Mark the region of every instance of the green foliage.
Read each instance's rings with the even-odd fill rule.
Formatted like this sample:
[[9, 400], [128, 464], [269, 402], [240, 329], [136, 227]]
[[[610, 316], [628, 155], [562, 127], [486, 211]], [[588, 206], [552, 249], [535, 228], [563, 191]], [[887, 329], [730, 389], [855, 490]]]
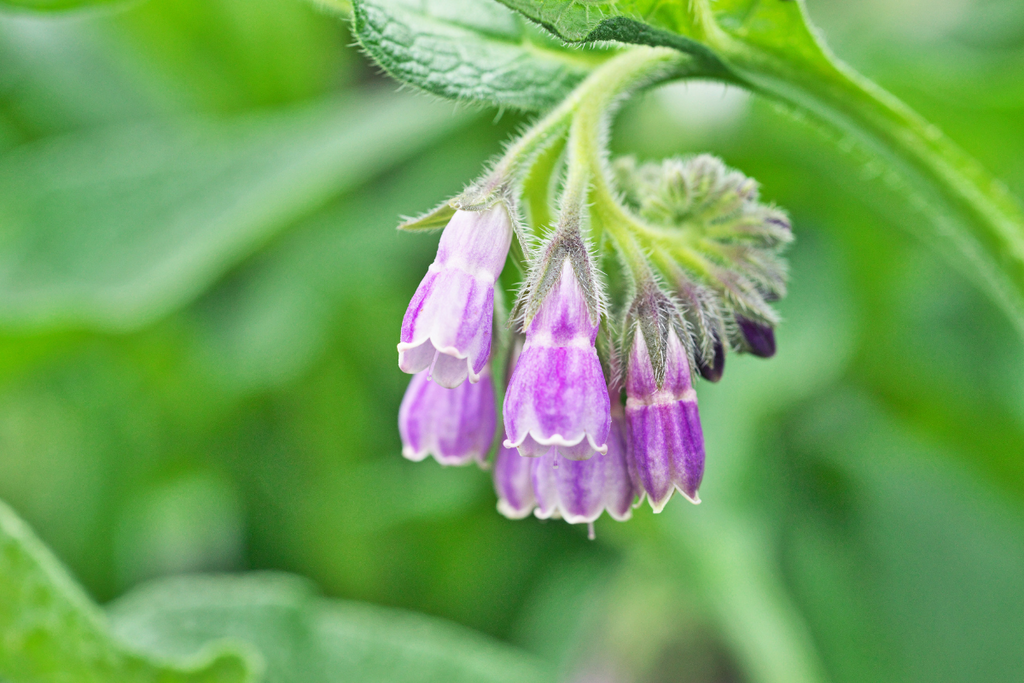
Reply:
[[[110, 609], [110, 624], [23, 523], [5, 504], [0, 505], [0, 631], [5, 635], [0, 648], [0, 675], [13, 683], [44, 681], [140, 681], [225, 683], [260, 680], [270, 683], [352, 680], [370, 682], [528, 683], [553, 680], [552, 676], [525, 654], [459, 627], [393, 610], [317, 598], [306, 581], [285, 575], [254, 575], [246, 577], [186, 577], [149, 584], [120, 599]], [[179, 667], [168, 662], [190, 663]]]
[[542, 110], [557, 104], [588, 72], [601, 57], [585, 51], [566, 49], [526, 27], [525, 22], [492, 0], [429, 0], [425, 3], [406, 0], [358, 0], [354, 6], [354, 31], [362, 47], [393, 77], [434, 94], [455, 99], [476, 101], [521, 110]]
[[[856, 139], [906, 183], [905, 192], [934, 223], [934, 241], [989, 290], [1024, 334], [1024, 214], [1017, 203], [970, 157], [900, 101], [833, 58], [823, 46], [809, 22], [802, 2], [787, 0], [735, 0], [713, 3], [609, 2], [501, 0], [567, 42], [590, 44], [601, 41], [671, 47], [693, 56], [678, 75], [711, 78], [737, 84], [773, 98]], [[398, 79], [447, 97], [478, 99], [493, 104], [531, 109], [552, 105], [566, 92], [560, 84], [549, 99], [534, 94], [520, 82], [517, 87], [528, 96], [526, 105], [512, 103], [506, 94], [490, 91], [493, 72], [501, 84], [507, 72], [506, 46], [489, 39], [494, 35], [519, 35], [494, 18], [484, 21], [453, 6], [460, 19], [458, 40], [439, 50], [433, 22], [419, 24], [402, 19], [402, 8], [357, 4], [355, 30], [372, 56]], [[531, 68], [514, 70], [534, 83], [556, 82]], [[465, 64], [469, 62], [486, 67], [487, 79]], [[477, 51], [470, 60], [463, 44], [472, 44]], [[431, 47], [417, 51], [416, 40]], [[497, 16], [515, 26], [513, 17]]]
[[185, 655], [211, 639], [232, 638], [255, 644], [267, 662], [264, 680], [268, 683], [309, 683], [343, 681], [410, 683], [444, 682], [461, 683], [536, 683], [553, 680], [549, 673], [523, 653], [462, 628], [422, 616], [372, 606], [318, 598], [306, 582], [287, 575], [257, 574], [244, 577], [185, 577], [165, 580], [139, 588], [110, 606], [114, 631], [135, 648], [170, 658]]
[[337, 194], [401, 160], [467, 119], [429, 103], [370, 94], [342, 102], [331, 101], [272, 114], [257, 114], [226, 121], [158, 122], [85, 132], [25, 147], [6, 155], [0, 163], [0, 217], [5, 227], [5, 252], [0, 264], [0, 320], [10, 328], [39, 329], [71, 324], [104, 329], [130, 329], [145, 324], [188, 301], [293, 220]]
[[0, 676], [12, 683], [23, 683], [77, 681], [99, 683], [105, 681], [180, 683], [230, 683], [255, 680], [254, 670], [247, 652], [230, 645], [199, 647], [176, 658], [142, 656], [118, 642], [111, 634], [105, 616], [82, 592], [50, 553], [6, 504], [0, 501], [0, 634]]
[[413, 232], [418, 231], [440, 229], [444, 227], [455, 213], [455, 209], [447, 200], [434, 209], [414, 218], [410, 218], [398, 227], [402, 230]]
[[586, 43], [606, 41], [674, 48], [693, 55], [699, 65], [698, 70], [702, 75], [728, 77], [728, 70], [717, 55], [700, 41], [694, 27], [694, 18], [689, 10], [681, 4], [645, 0], [626, 2], [588, 2], [577, 0], [558, 0], [554, 2], [535, 2], [531, 0], [497, 0], [540, 24], [564, 40], [573, 43]]
[[[934, 240], [985, 285], [1024, 334], [1024, 214], [1017, 203], [975, 161], [904, 104], [835, 59], [825, 49], [808, 21], [802, 0], [732, 0], [714, 3], [702, 0], [683, 6], [649, 2], [607, 3], [603, 2], [502, 0], [568, 41], [607, 40], [672, 47], [696, 55], [694, 74], [740, 84], [790, 105], [856, 138], [895, 171], [910, 179], [906, 192], [935, 223], [933, 234], [953, 240], [950, 245]], [[932, 198], [945, 205], [942, 211], [928, 204]], [[675, 43], [665, 32], [677, 34]]]
[[[935, 224], [914, 205], [946, 206], [908, 187], [859, 147], [858, 138], [815, 135], [805, 119], [705, 83], [669, 87], [628, 104], [611, 135], [614, 151], [646, 161], [710, 151], [761, 183], [761, 196], [791, 210], [795, 235], [790, 296], [780, 304], [779, 353], [770, 363], [729, 355], [723, 383], [697, 385], [708, 446], [708, 469], [700, 507], [671, 503], [659, 517], [641, 508], [626, 525], [598, 519], [596, 542], [561, 522], [507, 521], [497, 515], [487, 473], [403, 462], [394, 419], [407, 379], [394, 366], [401, 314], [433, 255], [437, 235], [395, 232], [399, 216], [415, 216], [459, 192], [520, 123], [515, 115], [451, 121], [452, 108], [380, 93], [338, 18], [292, 2], [150, 0], [112, 12], [82, 12], [53, 21], [24, 13], [0, 12], [0, 162], [132, 129], [143, 152], [175, 138], [169, 131], [232, 130], [243, 121], [272, 123], [294, 137], [302, 100], [375, 101], [431, 113], [419, 143], [375, 166], [375, 171], [279, 216], [171, 306], [157, 307], [124, 332], [69, 314], [44, 325], [0, 323], [0, 492], [101, 604], [127, 593], [106, 615], [65, 580], [49, 598], [46, 665], [80, 673], [75, 637], [111, 662], [161, 660], [137, 671], [178, 672], [208, 641], [170, 607], [201, 608], [175, 579], [133, 589], [145, 577], [184, 572], [275, 570], [307, 575], [329, 598], [314, 597], [302, 581], [266, 574], [199, 580], [187, 590], [213, 599], [246, 596], [245, 619], [217, 621], [220, 633], [258, 642], [257, 630], [279, 635], [281, 619], [334, 624], [309, 642], [355, 642], [331, 614], [336, 607], [360, 635], [394, 629], [401, 642], [383, 640], [380, 651], [403, 662], [416, 632], [452, 656], [465, 647], [509, 663], [499, 638], [558, 666], [561, 680], [621, 674], [641, 683], [730, 681], [964, 683], [1011, 680], [1022, 670], [1024, 538], [1024, 350], [1002, 314], [912, 234], [933, 235]], [[1024, 7], [1014, 0], [970, 4], [817, 0], [809, 6], [838, 52], [949, 133], [1020, 195], [1024, 195], [1021, 72]], [[27, 274], [60, 272], [59, 248], [25, 252], [22, 230], [61, 237], [52, 225], [32, 220], [17, 229], [0, 220], [0, 265], [31, 259]], [[90, 278], [132, 270], [91, 245], [119, 248], [105, 213], [86, 222], [69, 210], [62, 228], [100, 262]], [[21, 541], [0, 553], [2, 567], [54, 567]], [[3, 649], [0, 679], [21, 683], [9, 667], [37, 666], [25, 649]], [[81, 181], [86, 161], [53, 155], [43, 182], [59, 180], [66, 164]], [[146, 216], [168, 207], [160, 191], [133, 194], [133, 206]], [[162, 242], [147, 238], [135, 253], [144, 264], [163, 263]], [[16, 592], [0, 587], [0, 642], [11, 642], [7, 608]], [[489, 636], [392, 609], [366, 611], [353, 600], [438, 616]], [[109, 639], [108, 622], [118, 637], [148, 639], [152, 655]], [[531, 216], [550, 211], [546, 185], [531, 200]], [[280, 671], [287, 652], [266, 646], [266, 668]], [[118, 197], [110, 173], [98, 196]], [[302, 48], [272, 44], [279, 31]], [[354, 655], [337, 666], [374, 662]]]

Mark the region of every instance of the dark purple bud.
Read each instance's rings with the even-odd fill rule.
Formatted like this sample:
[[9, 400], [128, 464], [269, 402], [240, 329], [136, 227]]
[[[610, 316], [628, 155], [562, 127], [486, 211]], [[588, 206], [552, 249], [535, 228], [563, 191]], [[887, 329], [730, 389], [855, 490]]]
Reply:
[[751, 353], [761, 358], [770, 358], [776, 354], [776, 344], [773, 327], [752, 321], [739, 315], [735, 315], [736, 320]]
[[717, 383], [722, 377], [724, 373], [725, 355], [725, 350], [721, 341], [716, 339], [714, 344], [713, 353], [713, 357], [710, 364], [706, 363], [704, 358], [698, 355], [697, 363], [699, 372], [703, 378], [713, 383]]
[[791, 231], [792, 229], [791, 222], [788, 216], [780, 211], [774, 210], [769, 213], [765, 219], [765, 222], [786, 231]]

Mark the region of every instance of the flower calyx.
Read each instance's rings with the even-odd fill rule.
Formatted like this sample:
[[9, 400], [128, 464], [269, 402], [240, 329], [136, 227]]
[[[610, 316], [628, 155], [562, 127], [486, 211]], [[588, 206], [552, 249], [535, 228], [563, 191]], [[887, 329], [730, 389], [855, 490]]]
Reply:
[[677, 339], [682, 341], [683, 347], [687, 354], [692, 354], [689, 343], [691, 337], [688, 324], [683, 318], [678, 304], [652, 278], [638, 284], [636, 293], [626, 313], [624, 334], [620, 350], [621, 366], [629, 376], [632, 357], [631, 350], [637, 342], [644, 344], [651, 365], [652, 379], [656, 387], [660, 388], [664, 384], [670, 333], [674, 333]]

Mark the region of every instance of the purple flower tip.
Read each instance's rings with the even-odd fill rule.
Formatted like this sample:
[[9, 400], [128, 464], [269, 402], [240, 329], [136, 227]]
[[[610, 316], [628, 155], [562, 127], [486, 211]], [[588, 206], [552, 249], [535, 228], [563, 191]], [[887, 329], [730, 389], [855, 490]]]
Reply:
[[523, 456], [541, 457], [554, 447], [564, 458], [575, 460], [590, 458], [593, 453], [606, 453], [610, 421], [610, 402], [604, 375], [594, 344], [599, 322], [591, 319], [584, 295], [570, 263], [566, 260], [557, 281], [526, 330], [526, 340], [513, 372], [504, 403], [505, 448], [517, 448]]
[[431, 380], [425, 371], [416, 374], [410, 382], [399, 411], [399, 429], [403, 445], [403, 456], [410, 460], [421, 461], [431, 454], [442, 465], [465, 465], [475, 461], [482, 467], [486, 466], [487, 457], [494, 438], [496, 423], [494, 386], [486, 365], [481, 371], [480, 382], [475, 384], [465, 383], [454, 389], [448, 389]]
[[560, 517], [570, 523], [593, 523], [605, 509], [614, 520], [623, 521], [631, 517], [634, 489], [626, 459], [626, 450], [620, 420], [614, 420], [609, 433], [607, 453], [594, 453], [587, 460], [571, 460], [564, 457], [554, 447], [541, 457], [528, 460], [536, 503], [535, 515], [542, 519]]
[[736, 314], [736, 321], [753, 355], [764, 358], [770, 358], [776, 354], [776, 343], [773, 327], [755, 322]]
[[630, 468], [655, 512], [660, 512], [676, 490], [695, 503], [699, 503], [698, 490], [703, 475], [705, 454], [703, 435], [697, 405], [697, 397], [691, 383], [687, 353], [673, 330], [669, 333], [665, 362], [665, 379], [660, 389], [653, 384], [654, 371], [642, 333], [637, 332], [631, 352], [626, 385], [627, 396], [626, 413], [628, 428], [627, 450]]
[[716, 339], [714, 345], [712, 362], [709, 364], [705, 363], [703, 358], [697, 358], [698, 370], [703, 378], [713, 383], [718, 382], [724, 374], [725, 352], [722, 342]]
[[404, 318], [399, 346], [399, 367], [405, 372], [413, 374], [425, 371], [437, 383], [446, 388], [456, 388], [468, 377], [471, 382], [477, 382], [490, 354], [494, 299], [494, 285], [503, 268], [512, 239], [512, 227], [507, 208], [500, 202], [485, 211], [457, 211], [443, 231], [435, 260], [415, 292]]

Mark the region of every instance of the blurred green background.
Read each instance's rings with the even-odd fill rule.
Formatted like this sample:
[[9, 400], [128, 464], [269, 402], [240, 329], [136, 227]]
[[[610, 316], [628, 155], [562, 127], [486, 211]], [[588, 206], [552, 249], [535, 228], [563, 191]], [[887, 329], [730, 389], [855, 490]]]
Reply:
[[[792, 212], [797, 238], [777, 357], [769, 361], [730, 356], [722, 384], [698, 386], [709, 454], [700, 508], [677, 498], [657, 517], [643, 506], [628, 524], [599, 519], [595, 543], [566, 523], [501, 518], [487, 473], [402, 460], [395, 416], [407, 379], [397, 368], [395, 345], [404, 308], [433, 255], [437, 236], [396, 234], [398, 217], [427, 210], [474, 178], [523, 119], [403, 92], [358, 54], [342, 20], [295, 0], [148, 0], [116, 8], [54, 16], [0, 11], [0, 497], [18, 510], [99, 602], [108, 602], [147, 578], [184, 572], [280, 569], [310, 577], [325, 593], [444, 617], [525, 648], [558, 666], [565, 680], [598, 683], [769, 681], [1012, 681], [1024, 677], [1024, 344], [994, 305], [922, 239], [928, 228], [914, 201], [852, 144], [744, 93], [705, 83], [670, 85], [631, 102], [617, 121], [613, 146], [645, 158], [710, 151], [761, 181], [763, 196]], [[809, 0], [809, 10], [837, 54], [922, 112], [1024, 198], [1024, 5], [1018, 0]]]

